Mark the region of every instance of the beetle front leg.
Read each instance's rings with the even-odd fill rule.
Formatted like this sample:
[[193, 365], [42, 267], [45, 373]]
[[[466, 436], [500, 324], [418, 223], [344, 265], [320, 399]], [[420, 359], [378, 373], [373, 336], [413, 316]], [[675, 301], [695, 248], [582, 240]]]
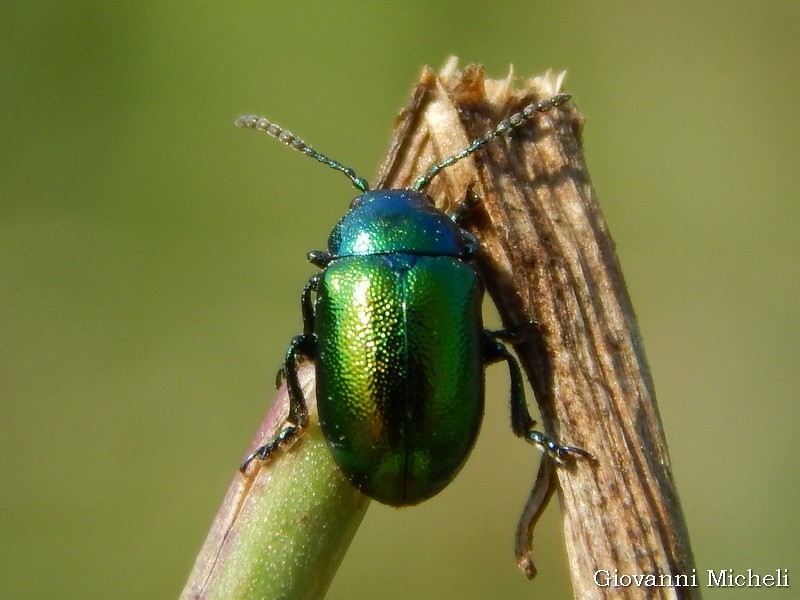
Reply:
[[523, 380], [519, 364], [516, 359], [502, 342], [497, 339], [503, 332], [497, 332], [485, 331], [487, 341], [484, 353], [484, 363], [489, 364], [503, 360], [508, 364], [511, 384], [510, 400], [511, 408], [511, 421], [512, 431], [518, 436], [533, 444], [562, 464], [566, 461], [569, 454], [574, 454], [590, 458], [592, 454], [581, 448], [560, 444], [559, 442], [543, 433], [534, 429], [535, 421], [530, 415], [525, 397]]

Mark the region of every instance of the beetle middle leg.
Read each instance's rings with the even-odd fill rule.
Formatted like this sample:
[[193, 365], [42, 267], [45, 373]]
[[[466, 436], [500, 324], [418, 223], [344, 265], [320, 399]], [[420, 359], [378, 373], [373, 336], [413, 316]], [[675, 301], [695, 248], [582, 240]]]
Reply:
[[[301, 338], [314, 338], [314, 308], [311, 299], [311, 293], [317, 291], [321, 274], [316, 273], [310, 277], [303, 290], [301, 298], [301, 310], [303, 321], [303, 334], [293, 339], [290, 345], [290, 350], [296, 339]], [[287, 358], [278, 370], [276, 374], [276, 381], [275, 385], [276, 389], [280, 387], [287, 376], [287, 372], [288, 352], [287, 353]], [[314, 358], [311, 354], [306, 353], [307, 356]], [[300, 394], [301, 399], [303, 394]]]
[[516, 332], [512, 330], [503, 330], [495, 332], [485, 331], [486, 344], [484, 352], [484, 363], [489, 364], [504, 360], [509, 368], [511, 387], [510, 395], [511, 411], [511, 424], [514, 434], [533, 444], [548, 454], [560, 463], [564, 463], [570, 454], [574, 454], [590, 458], [592, 454], [581, 448], [567, 445], [563, 445], [556, 440], [535, 429], [535, 421], [529, 413], [525, 397], [523, 380], [519, 363], [500, 339], [515, 336]]
[[320, 274], [318, 273], [312, 276], [304, 288], [301, 299], [301, 306], [304, 326], [302, 334], [293, 338], [286, 352], [284, 363], [278, 371], [276, 378], [276, 387], [279, 387], [285, 378], [287, 384], [289, 400], [289, 411], [286, 422], [275, 438], [258, 448], [244, 459], [239, 468], [243, 473], [253, 459], [265, 460], [279, 448], [288, 446], [296, 440], [308, 423], [308, 410], [297, 373], [297, 358], [302, 356], [314, 359], [316, 355], [316, 339], [314, 335], [314, 312], [310, 294], [318, 289]]

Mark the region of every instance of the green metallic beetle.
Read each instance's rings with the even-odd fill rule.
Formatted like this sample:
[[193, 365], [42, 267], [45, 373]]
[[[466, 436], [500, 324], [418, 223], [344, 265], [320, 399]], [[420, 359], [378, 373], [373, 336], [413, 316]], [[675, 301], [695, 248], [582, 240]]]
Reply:
[[457, 224], [458, 215], [449, 216], [437, 209], [423, 190], [438, 172], [538, 114], [565, 103], [570, 96], [563, 94], [526, 106], [460, 152], [431, 167], [410, 189], [369, 190], [367, 182], [349, 169], [310, 148], [300, 139], [261, 117], [241, 116], [236, 125], [260, 130], [345, 174], [362, 193], [330, 234], [327, 251], [309, 252], [309, 260], [323, 271], [312, 276], [302, 294], [303, 333], [292, 339], [277, 381], [287, 380], [290, 403], [288, 420], [276, 438], [246, 457], [240, 468], [243, 472], [254, 458], [263, 460], [298, 437], [309, 421], [296, 370], [298, 356], [315, 360], [320, 424], [334, 460], [351, 483], [369, 497], [392, 506], [414, 505], [436, 495], [456, 476], [473, 447], [484, 413], [484, 365], [506, 360], [511, 380], [511, 419], [513, 432], [563, 462], [570, 453], [589, 457], [584, 449], [562, 445], [535, 429], [527, 407], [519, 364], [502, 341], [513, 336], [507, 331], [488, 331], [482, 325], [483, 284], [472, 262], [477, 250], [477, 240]]

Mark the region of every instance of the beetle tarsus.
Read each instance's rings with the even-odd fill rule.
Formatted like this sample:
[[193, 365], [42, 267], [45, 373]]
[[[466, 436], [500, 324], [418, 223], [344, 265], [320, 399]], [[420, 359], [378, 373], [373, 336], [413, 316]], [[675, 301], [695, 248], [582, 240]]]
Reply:
[[240, 465], [239, 470], [244, 473], [251, 462], [256, 459], [261, 461], [265, 461], [276, 451], [287, 447], [295, 442], [301, 431], [299, 427], [291, 423], [287, 423], [286, 425], [274, 439], [268, 443], [261, 446], [245, 458]]
[[550, 456], [560, 464], [566, 464], [567, 460], [570, 455], [578, 455], [587, 458], [592, 458], [592, 454], [582, 448], [566, 445], [562, 445], [557, 441], [536, 430], [530, 429], [525, 436], [528, 441]]

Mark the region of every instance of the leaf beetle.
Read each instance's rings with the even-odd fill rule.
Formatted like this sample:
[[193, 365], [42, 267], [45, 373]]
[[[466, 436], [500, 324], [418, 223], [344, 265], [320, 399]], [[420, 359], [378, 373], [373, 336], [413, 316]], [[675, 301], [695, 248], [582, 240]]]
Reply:
[[262, 117], [240, 116], [237, 126], [260, 131], [346, 175], [362, 194], [353, 200], [349, 210], [331, 232], [326, 251], [309, 251], [308, 260], [322, 270], [311, 277], [302, 292], [303, 333], [292, 339], [277, 378], [278, 385], [285, 379], [289, 390], [289, 417], [277, 436], [246, 457], [239, 468], [244, 472], [254, 459], [264, 460], [299, 437], [308, 423], [308, 412], [295, 369], [301, 356], [315, 361], [320, 425], [334, 460], [348, 480], [367, 496], [391, 506], [415, 505], [435, 495], [450, 483], [465, 462], [475, 442], [483, 415], [485, 365], [505, 360], [510, 372], [511, 430], [562, 463], [569, 455], [590, 456], [586, 450], [561, 443], [534, 429], [535, 423], [528, 412], [520, 366], [504, 343], [515, 336], [512, 330], [489, 331], [482, 324], [483, 285], [473, 263], [478, 241], [458, 224], [459, 213], [448, 215], [436, 208], [424, 189], [441, 170], [466, 157], [540, 113], [564, 104], [571, 96], [560, 93], [548, 99], [531, 103], [459, 152], [430, 167], [409, 189], [370, 190], [368, 182], [350, 169], [316, 151], [298, 137]]

